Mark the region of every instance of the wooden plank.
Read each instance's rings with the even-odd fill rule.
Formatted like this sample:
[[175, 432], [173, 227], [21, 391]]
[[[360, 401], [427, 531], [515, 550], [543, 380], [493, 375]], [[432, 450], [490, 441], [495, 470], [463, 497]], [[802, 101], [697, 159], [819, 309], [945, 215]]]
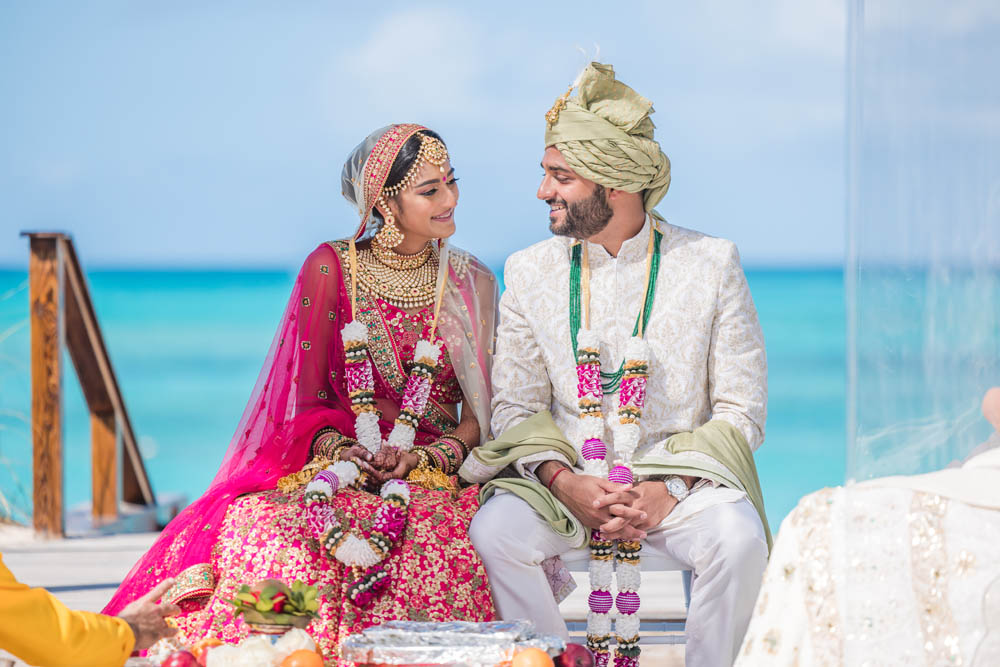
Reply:
[[86, 403], [91, 412], [113, 412], [115, 408], [107, 385], [109, 372], [102, 368], [99, 358], [92, 346], [93, 326], [82, 305], [87, 301], [75, 272], [66, 265], [64, 280], [65, 289], [64, 322], [65, 342], [71, 359]]
[[149, 505], [155, 505], [155, 501], [142, 456], [138, 446], [130, 420], [127, 413], [122, 413], [123, 451], [122, 497], [125, 501], [136, 504]]
[[116, 519], [118, 512], [118, 453], [115, 415], [111, 411], [91, 413], [92, 492], [92, 515], [97, 520]]
[[29, 276], [30, 337], [31, 341], [33, 470], [33, 523], [37, 532], [58, 538], [64, 535], [63, 510], [63, 475], [61, 377], [60, 358], [62, 329], [60, 320], [62, 292], [59, 242], [57, 238], [32, 238], [30, 245]]

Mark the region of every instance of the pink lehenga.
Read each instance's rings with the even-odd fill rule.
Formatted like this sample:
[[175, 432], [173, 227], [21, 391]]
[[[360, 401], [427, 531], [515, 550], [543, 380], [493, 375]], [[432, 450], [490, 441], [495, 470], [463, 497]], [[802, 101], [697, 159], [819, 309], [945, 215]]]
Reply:
[[[447, 279], [434, 342], [443, 343], [442, 363], [416, 431], [415, 443], [432, 452], [452, 481], [450, 490], [431, 490], [412, 484], [405, 532], [382, 563], [392, 583], [368, 605], [356, 606], [346, 593], [356, 574], [321, 548], [301, 486], [277, 484], [281, 478], [300, 472], [314, 456], [322, 458], [330, 452], [312, 451], [356, 436], [346, 379], [341, 326], [352, 319], [351, 291], [357, 287], [355, 317], [367, 327], [370, 358], [375, 371], [375, 395], [383, 409], [378, 427], [387, 438], [402, 400], [417, 341], [431, 331], [433, 306], [409, 313], [352, 284], [348, 240], [320, 245], [305, 261], [254, 392], [219, 471], [206, 493], [173, 519], [147, 554], [134, 566], [103, 612], [113, 614], [169, 576], [178, 581], [163, 599], [179, 603], [183, 613], [176, 618], [183, 642], [210, 636], [232, 643], [246, 636], [249, 629], [227, 601], [240, 586], [269, 578], [304, 581], [319, 588], [319, 616], [307, 628], [328, 660], [338, 660], [340, 642], [350, 634], [390, 619], [493, 621], [494, 611], [485, 570], [466, 533], [477, 506], [478, 487], [459, 488], [455, 475], [466, 452], [452, 440], [438, 439], [458, 424], [446, 407], [461, 402], [463, 410], [474, 410], [484, 436], [488, 422], [490, 358], [492, 354], [497, 289], [493, 274], [474, 257], [443, 245], [433, 249]], [[328, 500], [338, 520], [367, 535], [383, 501], [377, 494], [346, 487]]]

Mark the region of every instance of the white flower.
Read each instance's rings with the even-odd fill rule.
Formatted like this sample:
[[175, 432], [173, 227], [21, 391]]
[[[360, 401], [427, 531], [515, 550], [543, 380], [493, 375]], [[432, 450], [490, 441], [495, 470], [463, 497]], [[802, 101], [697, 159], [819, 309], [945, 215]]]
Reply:
[[617, 586], [619, 591], [628, 591], [635, 592], [639, 589], [641, 582], [641, 571], [639, 566], [626, 563], [619, 563], [617, 566]]
[[276, 665], [280, 664], [280, 659], [269, 637], [261, 635], [256, 635], [245, 638], [239, 645], [239, 649], [244, 665]]
[[601, 560], [591, 559], [589, 563], [589, 577], [590, 585], [592, 590], [609, 590], [611, 586], [613, 577], [614, 569], [613, 561], [609, 560]]
[[315, 479], [306, 484], [305, 492], [307, 493], [315, 491], [319, 491], [328, 497], [333, 496], [333, 488], [326, 480], [320, 479]]
[[306, 631], [298, 628], [293, 628], [280, 637], [274, 644], [274, 648], [279, 660], [283, 660], [294, 651], [303, 649], [315, 652], [316, 648], [315, 642]]
[[341, 488], [352, 485], [357, 479], [359, 475], [359, 468], [357, 464], [352, 461], [339, 461], [326, 468], [337, 476]]
[[632, 614], [619, 614], [615, 621], [615, 629], [617, 634], [623, 638], [628, 639], [634, 637], [639, 633], [640, 623], [639, 613]]
[[342, 337], [345, 344], [350, 342], [359, 341], [367, 343], [367, 328], [363, 323], [358, 320], [353, 320], [343, 327], [342, 332]]
[[415, 436], [415, 432], [413, 428], [407, 424], [396, 423], [391, 432], [388, 441], [390, 445], [402, 451], [411, 451]]
[[358, 442], [370, 452], [374, 454], [380, 449], [382, 442], [381, 433], [379, 429], [379, 418], [377, 414], [373, 412], [364, 412], [356, 417], [355, 423], [356, 435]]
[[616, 452], [624, 464], [629, 464], [635, 451], [638, 447], [641, 433], [640, 425], [634, 423], [624, 424], [618, 423], [613, 426], [614, 440], [614, 447]]
[[598, 333], [591, 329], [582, 328], [578, 331], [577, 340], [577, 348], [584, 348], [599, 349], [600, 343]]
[[367, 540], [362, 540], [352, 533], [348, 535], [344, 541], [335, 553], [335, 557], [346, 565], [353, 567], [361, 567], [365, 568], [370, 567], [380, 562], [381, 558], [372, 549]]
[[433, 360], [436, 365], [440, 355], [440, 344], [421, 339], [417, 343], [414, 354], [414, 360], [419, 360], [425, 358]]
[[607, 635], [611, 633], [611, 618], [610, 614], [600, 614], [590, 611], [587, 617], [587, 633], [595, 635]]
[[406, 503], [409, 503], [410, 497], [410, 489], [408, 483], [399, 479], [393, 479], [384, 483], [381, 489], [380, 494], [382, 498], [386, 498], [390, 495], [394, 494], [403, 497]]
[[626, 361], [636, 361], [645, 363], [648, 366], [650, 355], [649, 346], [643, 338], [636, 336], [629, 338], [626, 344], [624, 357]]
[[271, 667], [279, 664], [281, 659], [268, 638], [261, 636], [252, 636], [245, 639], [238, 645], [223, 645], [208, 650], [206, 664], [209, 667]]
[[239, 647], [232, 645], [222, 645], [210, 649], [207, 653], [206, 663], [207, 667], [240, 667], [246, 663], [241, 662], [242, 658]]
[[582, 440], [597, 438], [602, 438], [604, 431], [604, 423], [602, 418], [595, 416], [587, 416], [580, 419], [580, 431]]

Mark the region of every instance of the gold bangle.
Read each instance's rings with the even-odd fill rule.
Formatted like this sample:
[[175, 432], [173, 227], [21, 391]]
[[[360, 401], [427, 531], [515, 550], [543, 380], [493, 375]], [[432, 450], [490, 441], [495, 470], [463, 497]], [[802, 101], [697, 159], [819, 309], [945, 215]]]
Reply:
[[462, 447], [463, 451], [468, 452], [469, 450], [468, 444], [461, 438], [451, 433], [442, 435], [439, 439], [451, 439], [457, 442]]
[[416, 447], [411, 451], [418, 457], [419, 461], [417, 469], [426, 470], [434, 469], [435, 467], [432, 463], [429, 453], [421, 447]]

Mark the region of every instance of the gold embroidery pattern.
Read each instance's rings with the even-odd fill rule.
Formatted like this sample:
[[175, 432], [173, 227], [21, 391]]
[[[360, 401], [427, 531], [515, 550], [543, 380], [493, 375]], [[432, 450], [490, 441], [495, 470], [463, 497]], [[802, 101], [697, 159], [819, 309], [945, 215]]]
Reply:
[[800, 539], [802, 550], [799, 569], [784, 569], [785, 577], [797, 575], [802, 576], [803, 596], [808, 616], [808, 625], [816, 655], [826, 657], [828, 664], [843, 664], [844, 646], [841, 621], [837, 603], [834, 581], [832, 577], [831, 532], [831, 507], [834, 501], [832, 489], [824, 489], [804, 498], [789, 517]]
[[176, 582], [161, 599], [167, 603], [177, 603], [183, 600], [187, 600], [210, 595], [215, 589], [215, 580], [210, 563], [199, 563], [184, 570], [175, 577]]
[[[391, 344], [391, 335], [381, 317], [378, 310], [378, 305], [371, 303], [369, 296], [360, 290], [357, 296], [357, 318], [368, 328], [369, 342], [369, 351], [375, 371], [402, 397], [408, 378], [401, 371]], [[442, 433], [455, 428], [457, 422], [430, 399], [421, 419]], [[342, 266], [349, 266], [348, 241], [337, 241], [329, 243], [338, 253]], [[351, 289], [351, 280], [349, 272], [343, 270], [342, 275], [345, 288], [349, 293]], [[450, 363], [446, 350], [444, 350], [443, 363]]]
[[957, 625], [947, 598], [949, 566], [943, 524], [948, 505], [948, 500], [937, 495], [915, 491], [907, 517], [911, 542], [911, 576], [916, 607], [923, 639], [923, 646], [926, 664], [933, 665], [944, 664], [963, 665]]
[[[329, 662], [337, 665], [339, 643], [349, 635], [389, 620], [468, 621], [487, 621], [495, 618], [486, 573], [467, 536], [467, 527], [478, 505], [476, 486], [462, 491], [457, 499], [442, 491], [429, 491], [413, 486], [410, 515], [401, 547], [391, 551], [385, 563], [394, 585], [369, 608], [361, 610], [349, 603], [343, 594], [349, 572], [342, 564], [324, 554], [308, 526], [308, 515], [301, 488], [288, 494], [271, 491], [240, 496], [228, 509], [212, 559], [219, 578], [212, 597], [186, 603], [177, 619], [181, 640], [193, 641], [208, 635], [233, 644], [247, 636], [247, 625], [234, 619], [226, 598], [232, 598], [241, 584], [252, 584], [264, 578], [307, 579], [319, 587], [320, 615], [307, 629]], [[375, 495], [350, 489], [338, 493], [331, 502], [338, 519], [366, 532], [370, 529], [382, 500]]]
[[468, 252], [455, 248], [450, 248], [448, 255], [449, 264], [453, 272], [456, 280], [461, 281], [467, 272], [471, 260]]

